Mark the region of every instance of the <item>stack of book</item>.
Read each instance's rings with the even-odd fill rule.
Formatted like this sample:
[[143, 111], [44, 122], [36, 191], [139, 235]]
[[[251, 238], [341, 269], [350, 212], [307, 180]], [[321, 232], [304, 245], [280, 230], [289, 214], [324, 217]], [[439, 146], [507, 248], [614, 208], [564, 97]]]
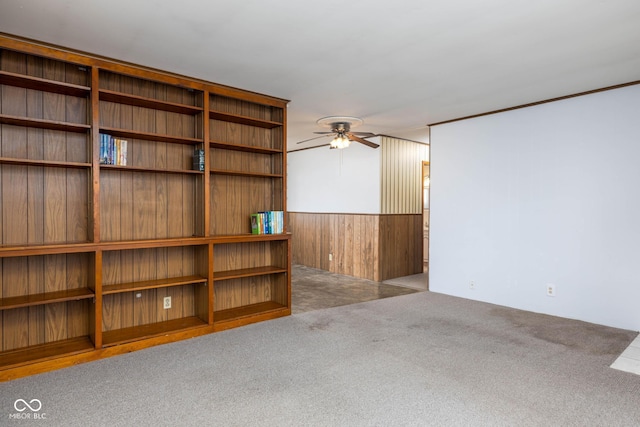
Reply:
[[100, 133], [100, 164], [113, 165], [127, 165], [127, 140]]
[[251, 215], [251, 226], [252, 234], [280, 234], [284, 232], [284, 215], [283, 211], [266, 211], [264, 212], [259, 212]]

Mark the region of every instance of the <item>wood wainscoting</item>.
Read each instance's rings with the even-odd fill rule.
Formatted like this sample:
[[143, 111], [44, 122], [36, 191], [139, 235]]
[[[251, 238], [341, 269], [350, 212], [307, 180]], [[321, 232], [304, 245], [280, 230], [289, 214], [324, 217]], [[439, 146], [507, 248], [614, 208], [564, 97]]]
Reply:
[[377, 281], [381, 281], [422, 272], [422, 216], [418, 214], [357, 214], [313, 213], [289, 212], [289, 229], [292, 233], [292, 261], [297, 264], [341, 274]]

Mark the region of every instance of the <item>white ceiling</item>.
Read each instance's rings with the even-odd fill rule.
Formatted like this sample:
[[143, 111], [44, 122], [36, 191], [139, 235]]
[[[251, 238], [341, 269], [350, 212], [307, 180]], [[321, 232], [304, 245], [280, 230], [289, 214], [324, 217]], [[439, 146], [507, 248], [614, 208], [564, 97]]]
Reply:
[[314, 122], [327, 115], [358, 116], [366, 122], [357, 130], [427, 141], [426, 124], [457, 118], [632, 81], [640, 80], [640, 0], [413, 0], [332, 0], [316, 1], [294, 0], [184, 0], [180, 1], [148, 0], [0, 0], [0, 31], [291, 100], [288, 111], [288, 138], [289, 150], [327, 143], [325, 138], [301, 144], [295, 143], [315, 136], [312, 132], [323, 130]]

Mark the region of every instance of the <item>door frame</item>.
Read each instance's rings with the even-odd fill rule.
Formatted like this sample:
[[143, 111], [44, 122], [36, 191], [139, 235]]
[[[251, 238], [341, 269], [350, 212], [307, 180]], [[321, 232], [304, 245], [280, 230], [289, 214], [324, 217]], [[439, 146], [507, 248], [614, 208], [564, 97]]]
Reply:
[[[421, 178], [421, 203], [422, 229], [421, 227], [423, 247], [422, 254], [423, 271], [429, 272], [429, 244], [430, 222], [430, 183], [426, 184], [425, 178], [430, 179], [430, 161], [422, 161]], [[425, 193], [427, 200], [428, 206], [425, 210]], [[426, 239], [426, 248], [424, 244]]]

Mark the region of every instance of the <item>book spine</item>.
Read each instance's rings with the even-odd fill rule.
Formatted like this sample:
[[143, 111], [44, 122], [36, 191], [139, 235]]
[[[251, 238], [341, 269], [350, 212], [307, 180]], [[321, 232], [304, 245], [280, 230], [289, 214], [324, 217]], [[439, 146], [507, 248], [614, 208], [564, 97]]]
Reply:
[[251, 225], [251, 230], [252, 234], [260, 234], [260, 219], [259, 214], [252, 214], [250, 215]]
[[116, 165], [120, 165], [121, 163], [121, 139], [117, 138], [114, 138], [114, 164]]
[[107, 148], [107, 144], [106, 140], [107, 136], [106, 134], [99, 133], [100, 139], [100, 144], [99, 159], [99, 163], [102, 164], [106, 164], [107, 158], [106, 154]]
[[126, 140], [122, 140], [121, 143], [121, 164], [123, 165], [127, 165], [127, 157], [128, 141]]
[[114, 155], [114, 139], [112, 136], [108, 135], [107, 144], [107, 163], [105, 164], [113, 165]]
[[193, 161], [193, 170], [202, 171], [206, 170], [205, 169], [205, 155], [204, 150], [200, 149], [196, 149], [194, 150]]

